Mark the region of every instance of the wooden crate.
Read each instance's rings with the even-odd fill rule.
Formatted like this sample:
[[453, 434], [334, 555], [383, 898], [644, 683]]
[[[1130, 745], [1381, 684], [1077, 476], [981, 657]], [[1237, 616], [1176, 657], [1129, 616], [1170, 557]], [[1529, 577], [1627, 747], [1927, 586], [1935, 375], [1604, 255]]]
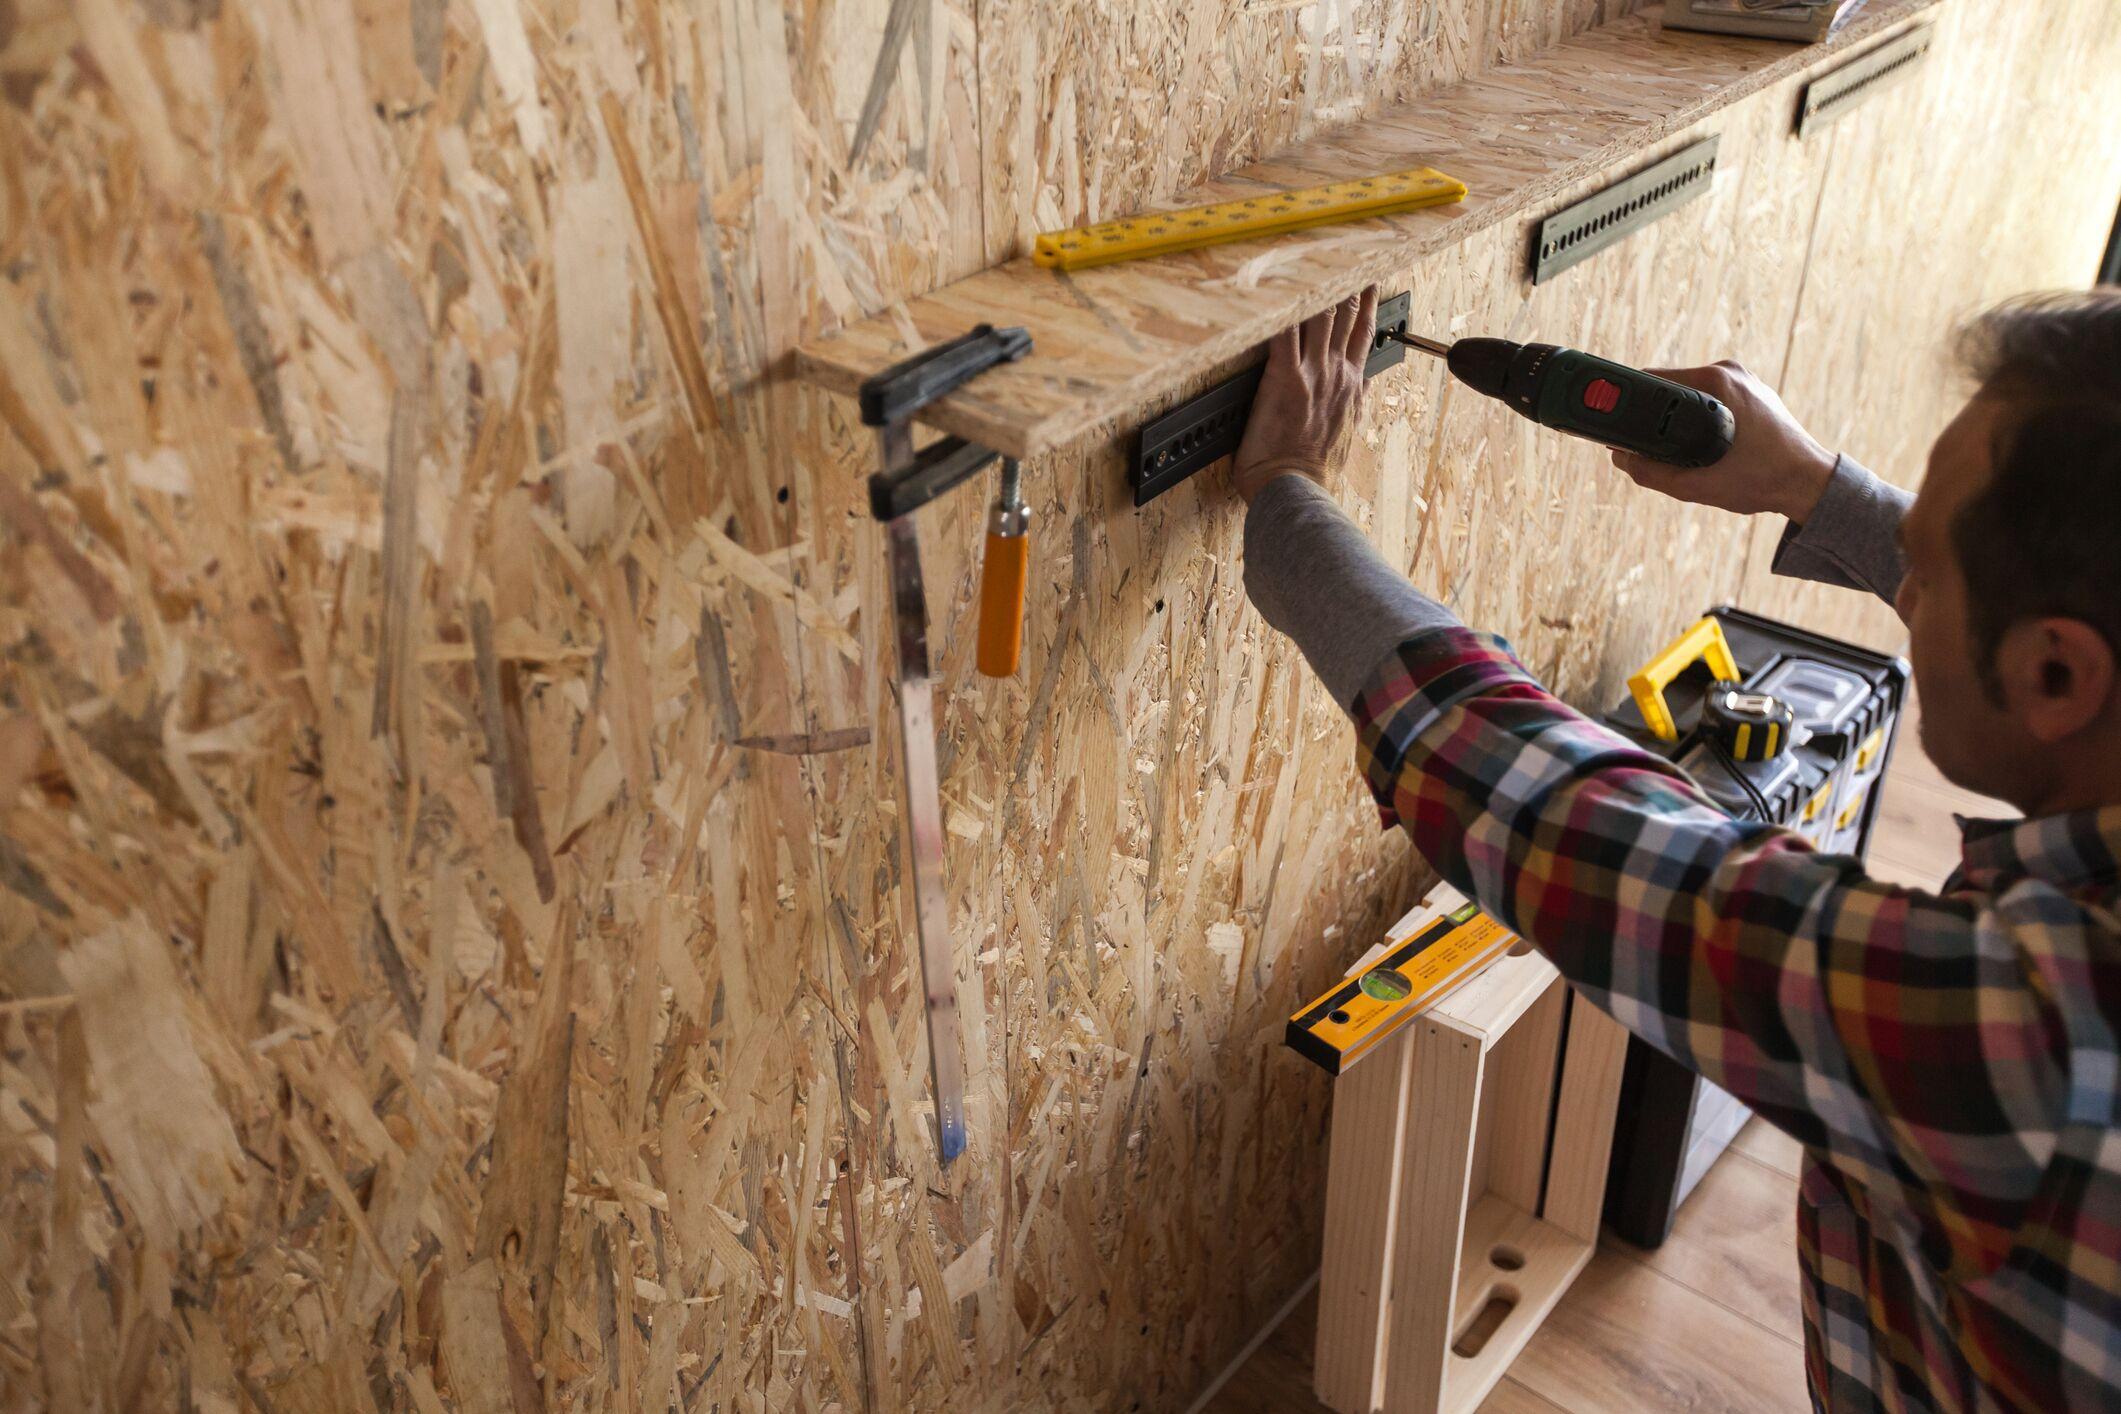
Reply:
[[1339, 1077], [1334, 1098], [1314, 1380], [1318, 1399], [1345, 1414], [1473, 1410], [1590, 1258], [1596, 1239], [1627, 1032], [1603, 1013], [1574, 997], [1551, 964], [1526, 946], [1506, 958]]

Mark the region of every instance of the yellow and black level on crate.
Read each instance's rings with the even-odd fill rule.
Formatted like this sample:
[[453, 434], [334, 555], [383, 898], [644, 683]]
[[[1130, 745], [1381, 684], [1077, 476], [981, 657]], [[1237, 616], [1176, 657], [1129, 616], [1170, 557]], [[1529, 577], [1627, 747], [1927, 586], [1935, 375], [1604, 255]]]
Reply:
[[1460, 201], [1468, 194], [1464, 183], [1432, 168], [1423, 167], [1233, 201], [1098, 223], [1037, 235], [1032, 260], [1041, 267], [1068, 270], [1164, 254]]
[[1383, 954], [1290, 1018], [1285, 1035], [1286, 1045], [1338, 1076], [1402, 1026], [1432, 1007], [1518, 944], [1519, 938], [1468, 901], [1418, 926], [1410, 937], [1388, 946]]

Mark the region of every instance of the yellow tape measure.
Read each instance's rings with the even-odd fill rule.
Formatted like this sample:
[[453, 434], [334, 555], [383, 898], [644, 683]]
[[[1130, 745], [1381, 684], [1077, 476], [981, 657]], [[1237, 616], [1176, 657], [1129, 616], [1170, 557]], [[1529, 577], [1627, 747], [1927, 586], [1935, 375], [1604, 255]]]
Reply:
[[1287, 1045], [1337, 1076], [1401, 1027], [1441, 1001], [1510, 950], [1520, 940], [1480, 910], [1477, 904], [1468, 902], [1417, 926], [1412, 936], [1389, 946], [1384, 954], [1290, 1018], [1284, 1039]]
[[1181, 251], [1208, 245], [1254, 238], [1328, 224], [1461, 201], [1468, 192], [1463, 182], [1430, 168], [1417, 168], [1300, 190], [1113, 221], [1038, 235], [1032, 256], [1038, 266], [1067, 270]]

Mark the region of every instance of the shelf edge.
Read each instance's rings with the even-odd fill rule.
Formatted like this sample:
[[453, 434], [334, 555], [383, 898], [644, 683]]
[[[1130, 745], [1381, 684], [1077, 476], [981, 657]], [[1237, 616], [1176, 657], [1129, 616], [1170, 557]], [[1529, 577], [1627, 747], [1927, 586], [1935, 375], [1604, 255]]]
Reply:
[[[1730, 81], [1638, 121], [1627, 120], [1596, 146], [1501, 191], [1474, 191], [1464, 203], [1301, 232], [1246, 245], [1253, 256], [1289, 244], [1331, 241], [1338, 251], [1349, 233], [1383, 222], [1406, 233], [1404, 240], [1384, 241], [1312, 284], [1262, 278], [1243, 316], [1176, 350], [1140, 374], [1102, 385], [1096, 394], [1026, 417], [1007, 398], [1011, 381], [1040, 375], [1040, 355], [929, 406], [917, 420], [1023, 460], [1137, 423], [1187, 383], [1228, 364], [1295, 319], [1455, 246], [1632, 159], [1652, 160], [1657, 145], [1778, 83], [1824, 71], [1862, 47], [1912, 28], [1943, 0], [1893, 0], [1863, 14], [1832, 40], [1812, 45], [1675, 32], [1670, 40], [1693, 53], [1760, 54], [1767, 61], [1747, 67]], [[851, 397], [864, 377], [913, 349], [906, 332], [938, 340], [980, 321], [948, 308], [978, 294], [974, 287], [1006, 271], [1010, 279], [1051, 279], [1057, 299], [1069, 294], [1060, 276], [1020, 258], [972, 274], [796, 349], [793, 367], [802, 381]], [[1451, 97], [1503, 90], [1619, 44], [1663, 39], [1659, 6], [1636, 13], [1517, 62], [1432, 92], [1361, 121], [1379, 127], [1451, 106]], [[1219, 182], [1243, 182], [1247, 173], [1281, 163], [1296, 164], [1363, 125], [1349, 124], [1226, 175]], [[854, 349], [859, 338], [887, 326], [894, 335], [889, 359], [867, 358]], [[1184, 255], [1137, 262], [1168, 269]], [[1451, 158], [1439, 154], [1436, 165], [1451, 170]], [[998, 311], [993, 322], [1012, 322]]]

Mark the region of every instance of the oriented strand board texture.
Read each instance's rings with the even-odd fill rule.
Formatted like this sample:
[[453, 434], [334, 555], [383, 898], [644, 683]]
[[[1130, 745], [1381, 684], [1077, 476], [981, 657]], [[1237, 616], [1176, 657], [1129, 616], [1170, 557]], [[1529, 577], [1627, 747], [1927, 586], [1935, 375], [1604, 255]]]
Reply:
[[1195, 187], [1306, 136], [1507, 61], [1637, 8], [1636, 0], [1254, 0], [1239, 4], [1168, 5], [1067, 0], [990, 0], [979, 7], [983, 149], [988, 158], [984, 204], [987, 246], [995, 262], [1023, 252], [1036, 232], [1110, 218], [1181, 198]]
[[1103, 430], [1107, 435], [1163, 408], [1180, 382], [1245, 355], [1279, 328], [1422, 257], [1449, 251], [1494, 223], [1548, 210], [1566, 187], [1608, 177], [1651, 145], [1801, 71], [1817, 71], [1931, 7], [1936, 0], [1888, 0], [1870, 7], [1827, 47], [1804, 47], [1689, 33], [1662, 35], [1648, 15], [1613, 23], [1416, 100], [1324, 132], [1192, 191], [1189, 201], [1232, 201], [1356, 179], [1375, 172], [1435, 167], [1469, 187], [1463, 201], [1261, 241], [1216, 245], [1164, 258], [1055, 273], [1020, 256], [799, 349], [799, 368], [821, 386], [852, 395], [863, 379], [979, 321], [1024, 325], [1035, 342], [1027, 357], [995, 369], [923, 411], [922, 422], [1024, 459]]
[[[2001, 29], [1976, 6], [1945, 5], [1927, 76], [1879, 97], [1801, 147], [1832, 187], [1804, 228], [1811, 269], [1778, 361], [1755, 366], [1777, 378], [1787, 401], [1826, 440], [1903, 486], [1919, 485], [1930, 441], [1962, 403], [1967, 390], [1950, 358], [1949, 329], [1983, 306], [2029, 289], [2090, 284], [2121, 199], [2121, 69], [2121, 27], [2113, 7], [2066, 5], [2012, 17]], [[1895, 616], [1863, 595], [1773, 580], [1768, 571], [1777, 532], [1763, 525], [1752, 536], [1744, 598], [1752, 607], [1838, 628], [1885, 648], [1905, 642]], [[1990, 118], [1990, 105], [2004, 105], [2005, 123]], [[1938, 145], [1950, 146], [1950, 162], [1938, 162]]]
[[[973, 1090], [971, 1152], [938, 1173], [927, 1128], [918, 977], [903, 894], [881, 542], [859, 501], [870, 450], [847, 405], [787, 377], [794, 344], [968, 273], [1046, 220], [1103, 216], [1601, 18], [1589, 3], [1054, 6], [805, 0], [7, 0], [0, 4], [0, 1305], [0, 1404], [9, 1409], [1142, 1409], [1180, 1407], [1316, 1261], [1328, 1087], [1277, 1047], [1282, 1018], [1405, 905], [1419, 868], [1354, 787], [1346, 727], [1296, 657], [1244, 605], [1236, 512], [1212, 477], [1134, 513], [1114, 445], [1080, 445], [1027, 466], [1039, 534], [1024, 675], [989, 684], [969, 664], [981, 506], [965, 494], [923, 519], [939, 643], [949, 864]], [[2121, 62], [2100, 0], [1943, 8], [1945, 63], [1814, 144], [1787, 140], [1788, 84], [1728, 112], [1717, 191], [1639, 239], [1533, 292], [1521, 282], [1522, 231], [1500, 225], [1405, 274], [1433, 326], [1556, 337], [1645, 361], [1736, 354], [1786, 379], [1799, 411], [1904, 479], [1945, 401], [1915, 364], [1968, 294], [2086, 278], [2121, 181], [2109, 124]], [[1379, 379], [1340, 488], [1391, 555], [1589, 702], [1701, 603], [1733, 595], [1778, 608], [1742, 526], [1640, 497], [1593, 454], [1452, 394], [1427, 362]], [[1986, 162], [2038, 197], [1984, 213], [1970, 175]], [[1821, 625], [1887, 632], [1846, 595], [1803, 601]]]

